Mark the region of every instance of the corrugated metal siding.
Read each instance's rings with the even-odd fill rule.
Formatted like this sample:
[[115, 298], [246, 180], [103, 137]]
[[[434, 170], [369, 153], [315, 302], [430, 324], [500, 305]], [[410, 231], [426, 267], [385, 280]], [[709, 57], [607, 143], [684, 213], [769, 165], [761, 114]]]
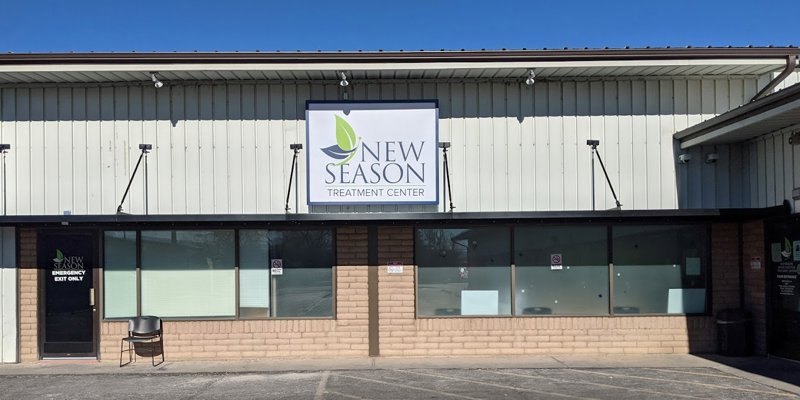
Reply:
[[743, 153], [745, 160], [745, 169], [747, 174], [750, 205], [754, 207], [765, 207], [779, 205], [785, 200], [792, 201], [792, 189], [800, 186], [800, 146], [791, 145], [787, 142], [791, 134], [789, 130], [763, 136], [757, 139], [747, 142], [743, 147]]
[[0, 363], [17, 363], [17, 282], [15, 234], [14, 228], [5, 227], [0, 229], [0, 264], [0, 299]]
[[[287, 144], [305, 141], [304, 105], [306, 100], [333, 100], [342, 96], [337, 85], [285, 84], [220, 84], [216, 85], [170, 85], [158, 90], [150, 86], [14, 88], [0, 88], [0, 140], [13, 146], [8, 156], [9, 214], [114, 214], [139, 153], [138, 143], [152, 143], [155, 149], [149, 156], [150, 214], [230, 213], [283, 213], [291, 155]], [[743, 185], [737, 163], [746, 156], [729, 146], [692, 149], [695, 161], [685, 166], [675, 164], [676, 148], [671, 136], [677, 131], [743, 104], [769, 79], [761, 79], [542, 81], [532, 87], [514, 83], [415, 83], [357, 84], [349, 86], [351, 100], [439, 99], [441, 109], [440, 133], [442, 141], [451, 141], [451, 176], [456, 211], [574, 210], [591, 208], [589, 137], [602, 140], [599, 149], [625, 209], [668, 209], [680, 207], [748, 206], [738, 195]], [[372, 207], [314, 207], [311, 212], [441, 210], [442, 206], [376, 206]], [[124, 208], [127, 213], [144, 213], [143, 178], [138, 175]], [[597, 165], [597, 209], [614, 207], [613, 200]], [[305, 152], [300, 155], [297, 211], [308, 212], [305, 202]], [[703, 153], [718, 152], [721, 160], [712, 166], [702, 162]]]

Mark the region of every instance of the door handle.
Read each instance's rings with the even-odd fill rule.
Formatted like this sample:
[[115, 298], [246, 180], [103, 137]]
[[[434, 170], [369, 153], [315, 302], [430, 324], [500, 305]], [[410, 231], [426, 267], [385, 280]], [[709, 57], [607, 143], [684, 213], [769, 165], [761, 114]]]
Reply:
[[94, 288], [90, 288], [89, 293], [89, 305], [93, 307], [95, 304]]

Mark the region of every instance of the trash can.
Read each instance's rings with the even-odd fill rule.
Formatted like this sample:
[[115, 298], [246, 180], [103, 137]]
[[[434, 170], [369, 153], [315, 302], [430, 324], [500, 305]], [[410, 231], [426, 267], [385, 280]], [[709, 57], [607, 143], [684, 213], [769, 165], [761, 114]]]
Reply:
[[717, 333], [718, 353], [727, 356], [737, 356], [735, 357], [747, 356], [751, 353], [752, 345], [752, 321], [748, 311], [737, 309], [730, 310], [724, 310], [718, 313], [716, 321], [717, 325]]

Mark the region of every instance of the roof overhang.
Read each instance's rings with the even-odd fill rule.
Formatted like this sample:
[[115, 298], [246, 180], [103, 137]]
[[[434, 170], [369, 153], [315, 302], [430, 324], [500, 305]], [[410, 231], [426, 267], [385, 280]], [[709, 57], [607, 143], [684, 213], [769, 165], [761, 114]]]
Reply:
[[800, 84], [796, 84], [783, 90], [747, 104], [676, 133], [673, 137], [680, 141], [680, 147], [684, 149], [699, 145], [705, 145], [735, 143], [744, 141], [771, 133], [789, 129], [800, 128]]
[[156, 72], [163, 81], [246, 80], [337, 80], [337, 71], [346, 71], [349, 78], [356, 80], [417, 79], [524, 79], [532, 68], [541, 79], [639, 77], [760, 75], [780, 69], [788, 56], [800, 53], [796, 47], [771, 48], [681, 48], [481, 51], [359, 52], [233, 53], [76, 53], [54, 54], [0, 54], [0, 83], [11, 84], [46, 83], [88, 83], [149, 82], [151, 72]]

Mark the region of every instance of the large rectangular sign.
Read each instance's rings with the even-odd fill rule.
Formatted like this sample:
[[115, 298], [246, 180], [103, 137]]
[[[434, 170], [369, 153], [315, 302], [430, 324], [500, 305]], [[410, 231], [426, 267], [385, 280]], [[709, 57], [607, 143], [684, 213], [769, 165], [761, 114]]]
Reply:
[[318, 102], [308, 101], [306, 111], [307, 133], [307, 189], [309, 205], [424, 204], [438, 204], [438, 105], [437, 101], [369, 102]]

